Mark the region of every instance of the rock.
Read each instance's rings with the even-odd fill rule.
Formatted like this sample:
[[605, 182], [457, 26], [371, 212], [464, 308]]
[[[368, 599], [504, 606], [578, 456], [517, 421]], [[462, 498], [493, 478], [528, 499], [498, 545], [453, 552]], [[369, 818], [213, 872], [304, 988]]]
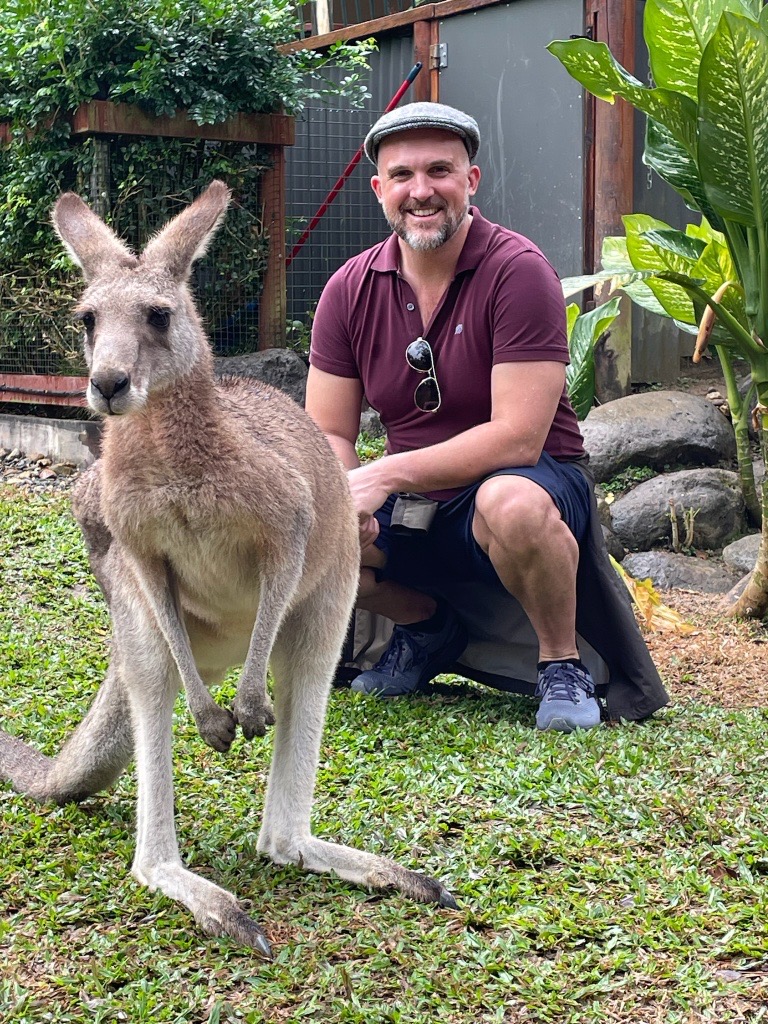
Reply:
[[605, 492], [603, 488], [598, 485], [595, 488], [595, 496], [599, 520], [602, 526], [612, 532], [611, 504], [605, 499]]
[[677, 514], [679, 538], [682, 543], [685, 536], [684, 513], [691, 508], [697, 511], [694, 523], [693, 546], [717, 550], [745, 532], [745, 506], [737, 473], [712, 468], [687, 470], [661, 475], [639, 485], [613, 503], [611, 509], [613, 529], [622, 544], [629, 550], [645, 550], [671, 542], [670, 499], [674, 501]]
[[277, 387], [303, 406], [306, 392], [307, 365], [302, 357], [292, 350], [276, 348], [239, 356], [214, 358], [214, 371], [217, 376], [229, 375], [251, 377]]
[[621, 565], [636, 579], [642, 580], [649, 577], [655, 588], [662, 590], [677, 588], [692, 590], [707, 593], [726, 593], [739, 581], [739, 574], [731, 571], [720, 563], [665, 551], [649, 551], [626, 555]]
[[627, 552], [616, 535], [606, 526], [601, 524], [601, 529], [608, 553], [617, 561], [621, 563], [624, 559]]
[[52, 468], [44, 467], [39, 474], [39, 478], [42, 480], [55, 479], [57, 475]]
[[590, 455], [590, 468], [598, 482], [604, 482], [630, 466], [647, 466], [659, 470], [670, 465], [711, 465], [735, 460], [735, 437], [731, 425], [712, 403], [701, 397], [674, 391], [659, 391], [628, 396], [592, 409], [581, 426], [586, 448]]
[[30, 465], [35, 464], [41, 463], [45, 458], [44, 454], [38, 452], [34, 452], [34, 453], [27, 455], [27, 461]]
[[378, 413], [372, 409], [368, 409], [361, 414], [360, 428], [360, 432], [366, 434], [371, 438], [378, 438], [386, 436], [386, 432], [382, 424]]
[[724, 563], [730, 568], [743, 574], [751, 572], [756, 562], [760, 540], [760, 534], [756, 533], [741, 538], [728, 545], [723, 549], [722, 556]]
[[69, 463], [60, 463], [52, 466], [51, 471], [58, 477], [68, 477], [77, 473], [77, 470], [75, 466]]
[[19, 448], [13, 448], [10, 452], [6, 457], [6, 461], [12, 461], [20, 458], [22, 454]]

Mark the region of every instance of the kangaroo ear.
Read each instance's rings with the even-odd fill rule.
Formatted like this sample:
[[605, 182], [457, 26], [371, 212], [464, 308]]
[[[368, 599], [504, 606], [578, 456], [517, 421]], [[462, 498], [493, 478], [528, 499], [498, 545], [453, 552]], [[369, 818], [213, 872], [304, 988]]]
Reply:
[[117, 237], [111, 229], [74, 193], [69, 192], [62, 195], [53, 207], [52, 218], [54, 227], [73, 260], [80, 266], [87, 282], [117, 267], [136, 266], [137, 258]]
[[141, 257], [142, 263], [163, 266], [176, 281], [186, 280], [194, 262], [204, 254], [215, 232], [224, 216], [230, 200], [230, 191], [222, 181], [215, 179], [202, 194], [158, 233], [147, 245]]

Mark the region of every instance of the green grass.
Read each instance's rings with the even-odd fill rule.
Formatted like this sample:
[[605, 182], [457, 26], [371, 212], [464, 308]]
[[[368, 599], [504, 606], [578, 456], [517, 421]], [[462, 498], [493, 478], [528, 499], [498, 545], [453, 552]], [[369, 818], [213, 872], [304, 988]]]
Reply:
[[[180, 701], [176, 721], [177, 826], [183, 855], [191, 866], [246, 899], [274, 945], [277, 958], [269, 965], [226, 940], [206, 939], [183, 909], [131, 880], [135, 786], [132, 771], [109, 793], [78, 806], [40, 807], [0, 786], [0, 1021], [21, 1024], [48, 1022], [342, 1022], [412, 1024], [491, 1022], [727, 1022], [768, 1020], [768, 814], [765, 797], [767, 715], [760, 711], [726, 711], [690, 704], [671, 708], [649, 723], [566, 736], [536, 733], [533, 703], [456, 681], [453, 693], [382, 704], [346, 691], [333, 692], [324, 741], [314, 816], [316, 834], [389, 855], [441, 878], [460, 901], [457, 913], [411, 903], [398, 895], [372, 895], [338, 879], [272, 866], [254, 851], [271, 740], [237, 741], [229, 756], [217, 755], [200, 742]], [[3, 727], [54, 752], [92, 699], [107, 660], [108, 620], [64, 498], [28, 495], [0, 489], [0, 712]]]

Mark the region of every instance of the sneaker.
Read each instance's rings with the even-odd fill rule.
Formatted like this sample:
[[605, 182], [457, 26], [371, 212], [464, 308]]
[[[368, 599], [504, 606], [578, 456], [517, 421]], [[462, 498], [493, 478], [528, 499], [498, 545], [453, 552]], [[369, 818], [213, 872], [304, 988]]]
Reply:
[[594, 694], [594, 684], [589, 672], [569, 663], [552, 662], [539, 672], [536, 694], [542, 700], [536, 716], [537, 729], [570, 732], [576, 729], [588, 729], [597, 726], [601, 721], [600, 708]]
[[395, 626], [388, 648], [373, 668], [362, 673], [352, 680], [351, 687], [354, 691], [380, 697], [398, 697], [418, 692], [435, 676], [449, 669], [466, 647], [468, 640], [466, 629], [451, 610], [447, 609], [447, 617], [444, 627], [437, 633], [420, 632], [406, 626]]

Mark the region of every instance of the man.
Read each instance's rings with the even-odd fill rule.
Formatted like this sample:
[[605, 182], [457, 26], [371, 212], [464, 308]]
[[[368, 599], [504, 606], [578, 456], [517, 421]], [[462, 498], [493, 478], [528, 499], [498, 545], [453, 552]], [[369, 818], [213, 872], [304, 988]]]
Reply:
[[[504, 589], [519, 601], [539, 639], [537, 727], [564, 731], [597, 726], [601, 718], [592, 677], [580, 657], [576, 635], [577, 581], [581, 545], [589, 533], [592, 497], [589, 480], [578, 465], [585, 455], [578, 424], [565, 392], [565, 366], [568, 361], [563, 295], [556, 274], [537, 247], [520, 235], [487, 221], [469, 205], [481, 178], [474, 161], [481, 139], [476, 121], [467, 114], [441, 104], [413, 103], [381, 116], [368, 134], [364, 150], [378, 170], [370, 182], [394, 235], [346, 263], [327, 283], [314, 318], [306, 405], [345, 465], [360, 520], [362, 564], [358, 606], [388, 616], [397, 626], [380, 662], [353, 680], [352, 689], [386, 698], [412, 693], [453, 664], [467, 644], [467, 632], [451, 607], [432, 592], [454, 579], [485, 581], [490, 588]], [[355, 452], [363, 396], [379, 412], [388, 434], [387, 455], [361, 468]], [[655, 693], [655, 708], [667, 698]]]

